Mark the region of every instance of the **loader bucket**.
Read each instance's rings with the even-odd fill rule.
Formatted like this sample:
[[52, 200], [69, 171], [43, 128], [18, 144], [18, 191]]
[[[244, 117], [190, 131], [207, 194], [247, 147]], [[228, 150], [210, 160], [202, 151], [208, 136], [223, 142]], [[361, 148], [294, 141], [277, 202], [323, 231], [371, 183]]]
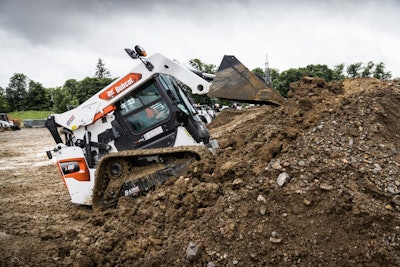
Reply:
[[217, 72], [212, 82], [208, 96], [215, 98], [218, 98], [256, 104], [264, 104], [279, 105], [283, 104], [284, 99], [279, 92], [266, 84], [265, 82], [255, 75], [247, 68], [234, 56], [225, 55]]

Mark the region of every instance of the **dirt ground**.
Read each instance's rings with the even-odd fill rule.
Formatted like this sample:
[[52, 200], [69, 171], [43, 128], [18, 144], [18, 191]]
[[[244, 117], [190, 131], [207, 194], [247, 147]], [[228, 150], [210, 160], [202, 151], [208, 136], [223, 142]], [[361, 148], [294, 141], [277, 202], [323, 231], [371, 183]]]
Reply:
[[300, 82], [292, 83], [286, 103], [279, 107], [259, 106], [241, 110], [222, 111], [209, 126], [212, 136], [218, 140], [220, 147], [216, 154], [194, 164], [189, 174], [172, 179], [146, 196], [134, 200], [122, 199], [117, 208], [104, 211], [94, 211], [89, 207], [70, 204], [68, 193], [54, 164], [46, 158], [45, 151], [53, 147], [53, 141], [46, 129], [25, 129], [13, 132], [0, 132], [0, 266], [282, 266], [400, 266], [400, 84], [396, 82], [383, 82], [373, 79], [354, 79], [331, 83], [319, 79], [303, 78]]

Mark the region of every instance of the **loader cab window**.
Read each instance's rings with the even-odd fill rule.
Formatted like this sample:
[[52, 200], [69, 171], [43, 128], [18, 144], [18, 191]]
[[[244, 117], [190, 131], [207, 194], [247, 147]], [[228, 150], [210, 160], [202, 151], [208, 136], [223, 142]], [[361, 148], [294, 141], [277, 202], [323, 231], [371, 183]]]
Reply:
[[170, 110], [165, 102], [162, 98], [157, 89], [154, 83], [152, 83], [136, 91], [132, 94], [126, 97], [120, 101], [120, 110], [121, 114], [132, 128], [134, 132], [141, 132], [146, 130], [167, 119], [170, 114]]
[[125, 115], [146, 105], [156, 100], [161, 98], [154, 84], [150, 85], [144, 89], [137, 92], [123, 99], [120, 104], [121, 110], [122, 115]]
[[188, 115], [191, 115], [196, 114], [196, 110], [193, 107], [189, 100], [186, 96], [182, 89], [172, 77], [168, 75], [162, 74], [161, 74], [159, 79], [161, 83], [166, 89], [168, 91], [171, 93], [177, 102], [177, 105], [179, 109]]

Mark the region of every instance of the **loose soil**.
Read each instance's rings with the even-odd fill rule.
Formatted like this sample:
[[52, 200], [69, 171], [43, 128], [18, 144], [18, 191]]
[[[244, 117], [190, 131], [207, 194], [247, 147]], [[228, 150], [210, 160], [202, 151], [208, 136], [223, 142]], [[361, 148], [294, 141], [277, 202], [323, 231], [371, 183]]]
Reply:
[[305, 77], [301, 81], [291, 84], [288, 98], [282, 107], [258, 106], [247, 109], [222, 111], [209, 126], [212, 136], [218, 140], [220, 147], [216, 153], [193, 164], [191, 170], [183, 176], [170, 179], [167, 183], [145, 196], [135, 199], [121, 199], [117, 208], [96, 212], [89, 207], [70, 204], [68, 193], [56, 167], [44, 154], [55, 145], [47, 129], [28, 129], [0, 132], [0, 266], [260, 266], [400, 266], [400, 159], [400, 86], [398, 82], [384, 82], [374, 79], [351, 79], [340, 82], [327, 83], [323, 80]]

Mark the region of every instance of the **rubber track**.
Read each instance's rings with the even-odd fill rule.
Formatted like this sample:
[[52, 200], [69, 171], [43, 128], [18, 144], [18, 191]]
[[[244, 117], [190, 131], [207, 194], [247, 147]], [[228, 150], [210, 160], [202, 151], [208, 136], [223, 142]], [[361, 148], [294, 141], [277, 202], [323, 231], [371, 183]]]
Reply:
[[[103, 157], [98, 163], [96, 172], [95, 177], [95, 182], [93, 192], [92, 207], [95, 209], [100, 209], [109, 208], [104, 206], [103, 202], [104, 196], [104, 186], [105, 175], [107, 164], [110, 160], [126, 159], [142, 157], [159, 156], [164, 156], [174, 158], [174, 155], [181, 154], [187, 154], [187, 156], [195, 157], [197, 160], [201, 160], [204, 156], [212, 154], [209, 150], [203, 146], [181, 146], [179, 147], [172, 147], [149, 149], [133, 150], [129, 150], [111, 153]], [[107, 181], [107, 186], [111, 182]]]

